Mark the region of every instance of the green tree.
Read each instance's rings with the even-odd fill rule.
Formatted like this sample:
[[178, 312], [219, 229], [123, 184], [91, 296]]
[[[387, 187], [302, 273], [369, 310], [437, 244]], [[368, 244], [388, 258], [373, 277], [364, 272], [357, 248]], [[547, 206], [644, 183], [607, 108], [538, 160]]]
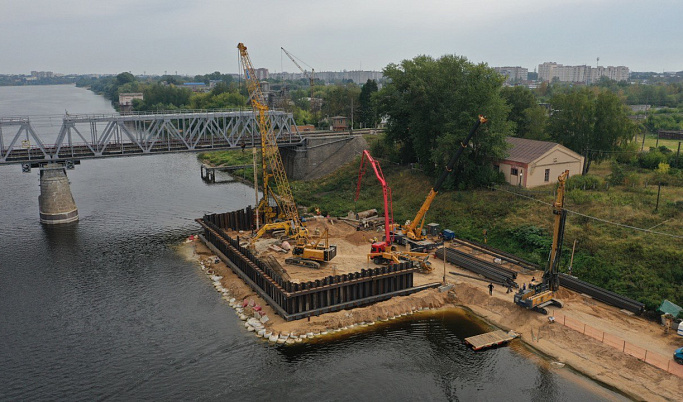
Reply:
[[548, 117], [546, 109], [541, 106], [537, 105], [523, 111], [526, 127], [524, 138], [535, 140], [546, 141], [550, 139], [550, 137], [547, 131]]
[[598, 162], [611, 157], [611, 152], [618, 151], [621, 143], [633, 140], [637, 127], [629, 120], [627, 108], [616, 95], [608, 90], [584, 87], [579, 89], [571, 89], [554, 95], [551, 100], [553, 112], [549, 120], [549, 131], [552, 138], [556, 141], [580, 154], [585, 157], [583, 175], [588, 172], [593, 161]]
[[377, 94], [380, 114], [388, 116], [386, 140], [390, 147], [398, 146], [401, 162], [419, 162], [431, 175], [441, 171], [456, 148], [460, 146], [479, 114], [486, 115], [489, 121], [472, 140], [473, 149], [460, 159], [455, 173], [450, 180], [465, 185], [476, 185], [496, 177], [491, 162], [504, 158], [506, 151], [505, 137], [510, 134], [510, 124], [507, 120], [509, 109], [500, 93], [503, 78], [492, 69], [483, 64], [475, 65], [463, 57], [447, 55], [435, 60], [427, 56], [419, 56], [411, 60], [405, 60], [399, 65], [391, 64], [384, 69], [384, 74], [390, 81]]
[[508, 120], [514, 123], [513, 134], [515, 137], [519, 137], [538, 140], [544, 140], [548, 138], [545, 132], [545, 127], [547, 116], [544, 108], [539, 106], [535, 94], [529, 89], [522, 86], [517, 86], [513, 87], [502, 87], [501, 94], [511, 108], [508, 116]]
[[513, 87], [505, 87], [501, 88], [501, 96], [503, 97], [510, 107], [510, 111], [508, 115], [508, 120], [514, 123], [513, 132], [513, 136], [518, 137], [524, 137], [524, 133], [526, 132], [526, 119], [524, 115], [524, 110], [534, 107], [537, 103], [536, 98], [528, 88], [521, 86], [517, 86]]
[[377, 107], [372, 95], [378, 92], [378, 86], [376, 81], [368, 79], [361, 89], [359, 97], [359, 121], [363, 127], [373, 128], [377, 125], [378, 119]]
[[132, 82], [136, 80], [135, 76], [128, 72], [124, 72], [119, 74], [116, 76], [116, 82], [117, 86], [121, 86], [127, 83]]
[[328, 86], [324, 87], [322, 95], [323, 103], [322, 114], [331, 117], [339, 115], [351, 118], [352, 103], [355, 109], [359, 104], [360, 87], [353, 83], [344, 83], [344, 84]]

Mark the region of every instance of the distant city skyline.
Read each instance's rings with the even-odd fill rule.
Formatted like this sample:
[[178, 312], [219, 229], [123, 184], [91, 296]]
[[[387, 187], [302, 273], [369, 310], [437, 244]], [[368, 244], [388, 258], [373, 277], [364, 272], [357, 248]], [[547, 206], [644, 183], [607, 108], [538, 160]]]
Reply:
[[127, 71], [137, 74], [163, 75], [165, 71], [170, 74], [194, 75], [214, 72], [232, 73], [239, 71], [237, 42], [246, 43], [254, 66], [266, 68], [271, 72], [297, 72], [298, 68], [280, 51], [281, 46], [318, 71], [380, 71], [388, 65], [424, 54], [437, 58], [449, 53], [463, 56], [475, 63], [484, 62], [491, 66], [521, 66], [531, 72], [544, 62], [595, 67], [599, 56], [601, 66], [626, 66], [637, 72], [683, 71], [683, 27], [675, 18], [683, 14], [683, 2], [670, 0], [647, 3], [631, 0], [569, 0], [562, 2], [535, 0], [504, 1], [482, 0], [478, 2], [464, 1], [353, 0], [342, 2], [323, 0], [312, 2], [297, 0], [286, 2], [266, 0], [251, 4], [227, 0], [207, 0], [200, 2], [180, 2], [156, 0], [139, 1], [65, 0], [58, 2], [47, 0], [0, 0], [0, 74], [29, 74], [32, 70], [69, 74], [111, 74]]

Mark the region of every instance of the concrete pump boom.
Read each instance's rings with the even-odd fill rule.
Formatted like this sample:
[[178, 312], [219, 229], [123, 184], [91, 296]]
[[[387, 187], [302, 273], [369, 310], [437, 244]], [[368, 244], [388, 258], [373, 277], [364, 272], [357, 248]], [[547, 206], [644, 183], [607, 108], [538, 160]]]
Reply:
[[390, 232], [393, 225], [393, 211], [391, 197], [391, 189], [387, 184], [380, 166], [379, 162], [372, 158], [368, 150], [364, 150], [362, 155], [355, 198], [356, 201], [359, 195], [362, 178], [366, 168], [365, 161], [366, 159], [372, 166], [376, 176], [382, 186], [383, 192], [385, 223], [385, 238], [384, 242], [375, 244], [384, 251], [387, 246], [391, 246], [392, 242], [392, 238]]

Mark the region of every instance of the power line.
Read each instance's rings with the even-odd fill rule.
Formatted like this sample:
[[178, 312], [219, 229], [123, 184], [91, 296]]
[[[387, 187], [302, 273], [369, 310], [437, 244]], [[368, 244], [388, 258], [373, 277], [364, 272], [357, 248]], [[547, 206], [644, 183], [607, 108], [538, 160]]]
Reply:
[[[592, 216], [588, 215], [575, 211], [564, 209], [569, 213], [605, 223], [613, 225], [620, 227], [639, 231], [647, 233], [655, 234], [669, 237], [677, 239], [683, 239], [683, 236], [666, 233], [652, 230], [651, 229], [662, 224], [667, 221], [659, 223], [661, 224], [656, 225], [649, 229], [641, 228], [616, 222], [610, 221], [605, 219]], [[551, 207], [553, 206], [553, 204], [528, 196], [492, 186], [488, 188], [491, 188], [493, 190], [506, 192], [520, 197], [529, 199]]]

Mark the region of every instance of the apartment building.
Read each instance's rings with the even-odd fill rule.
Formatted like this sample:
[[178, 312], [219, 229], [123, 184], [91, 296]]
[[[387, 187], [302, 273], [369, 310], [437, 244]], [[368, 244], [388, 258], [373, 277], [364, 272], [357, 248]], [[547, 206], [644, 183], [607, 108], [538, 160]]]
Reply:
[[567, 66], [553, 62], [545, 62], [538, 65], [538, 77], [539, 81], [551, 81], [556, 78], [561, 82], [569, 82], [584, 83], [588, 84], [596, 82], [603, 76], [616, 81], [625, 81], [629, 79], [630, 72], [628, 67], [622, 66], [599, 66], [594, 68], [587, 65]]
[[514, 83], [522, 81], [526, 81], [528, 78], [528, 69], [519, 66], [513, 67], [493, 67], [494, 70], [500, 74], [506, 77], [505, 83]]

